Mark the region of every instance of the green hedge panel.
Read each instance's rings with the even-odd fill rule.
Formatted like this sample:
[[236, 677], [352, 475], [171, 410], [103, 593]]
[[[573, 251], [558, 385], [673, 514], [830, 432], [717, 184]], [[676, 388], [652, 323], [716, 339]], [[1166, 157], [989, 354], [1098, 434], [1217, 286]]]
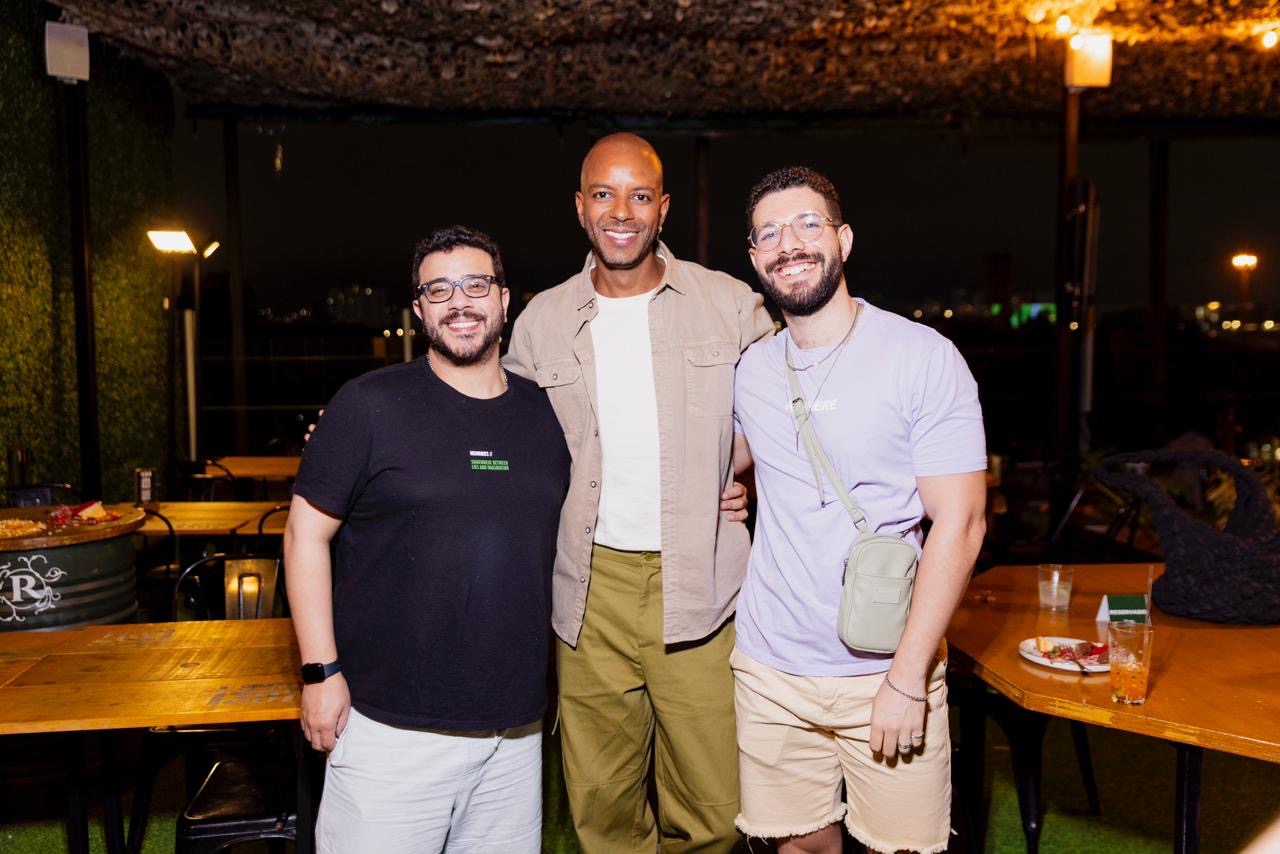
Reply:
[[[13, 0], [0, 7], [0, 172], [0, 452], [18, 443], [34, 450], [37, 480], [80, 480], [73, 296], [71, 292], [67, 177], [60, 84], [46, 77], [43, 66], [43, 7], [41, 3]], [[172, 97], [165, 78], [94, 42], [88, 87], [91, 238], [98, 358], [100, 424], [105, 500], [123, 500], [131, 495], [132, 469], [141, 464], [161, 468], [167, 457], [167, 316], [161, 305], [172, 272], [145, 239], [148, 225], [166, 219], [173, 209], [172, 138]]]

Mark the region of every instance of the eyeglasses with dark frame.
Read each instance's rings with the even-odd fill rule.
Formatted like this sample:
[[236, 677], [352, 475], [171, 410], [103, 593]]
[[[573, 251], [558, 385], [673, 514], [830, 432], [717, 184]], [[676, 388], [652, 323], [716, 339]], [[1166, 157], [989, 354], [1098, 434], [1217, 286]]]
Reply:
[[813, 243], [819, 239], [827, 226], [837, 227], [836, 223], [830, 218], [815, 211], [807, 211], [799, 214], [786, 223], [767, 222], [754, 227], [748, 234], [748, 243], [759, 252], [771, 252], [779, 246], [784, 228], [790, 228], [795, 236], [804, 243]]
[[494, 283], [501, 285], [500, 279], [492, 275], [476, 274], [453, 280], [446, 278], [433, 279], [417, 286], [416, 293], [425, 298], [430, 303], [443, 303], [451, 299], [454, 289], [461, 289], [465, 296], [475, 299], [480, 299], [488, 296]]

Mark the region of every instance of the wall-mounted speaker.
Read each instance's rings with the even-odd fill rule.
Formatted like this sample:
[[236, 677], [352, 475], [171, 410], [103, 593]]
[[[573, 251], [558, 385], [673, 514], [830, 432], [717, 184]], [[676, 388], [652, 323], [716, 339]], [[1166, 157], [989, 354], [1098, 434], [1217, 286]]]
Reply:
[[46, 62], [47, 73], [65, 82], [89, 81], [89, 58], [88, 31], [84, 27], [53, 22], [46, 22], [45, 34]]

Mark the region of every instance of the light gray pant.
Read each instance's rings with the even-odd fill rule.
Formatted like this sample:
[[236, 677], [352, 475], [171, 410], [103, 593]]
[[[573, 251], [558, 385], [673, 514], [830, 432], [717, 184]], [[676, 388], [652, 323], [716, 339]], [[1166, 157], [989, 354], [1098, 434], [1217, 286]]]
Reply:
[[541, 722], [509, 730], [467, 733], [395, 727], [381, 724], [352, 709], [345, 729], [329, 755], [317, 827], [319, 854], [466, 852], [537, 854], [541, 848]]

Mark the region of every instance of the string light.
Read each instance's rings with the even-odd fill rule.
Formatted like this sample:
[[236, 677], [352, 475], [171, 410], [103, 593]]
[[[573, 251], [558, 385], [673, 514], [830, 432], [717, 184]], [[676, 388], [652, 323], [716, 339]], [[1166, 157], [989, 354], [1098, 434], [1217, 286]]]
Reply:
[[1073, 28], [1073, 22], [1069, 15], [1063, 14], [1056, 19], [1055, 26], [1058, 33], [1064, 35], [1070, 32]]
[[1280, 39], [1280, 34], [1274, 29], [1263, 34], [1261, 38], [1261, 43], [1263, 48], [1269, 50], [1275, 48]]

